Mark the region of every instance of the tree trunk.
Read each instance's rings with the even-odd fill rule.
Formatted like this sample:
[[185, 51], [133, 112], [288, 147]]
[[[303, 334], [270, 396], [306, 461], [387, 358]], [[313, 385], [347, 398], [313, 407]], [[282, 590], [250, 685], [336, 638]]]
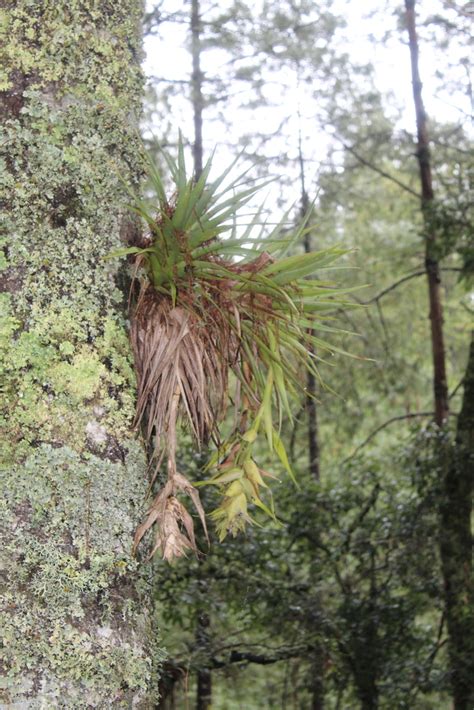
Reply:
[[357, 628], [352, 640], [352, 664], [358, 697], [361, 703], [361, 710], [377, 710], [379, 703], [379, 691], [377, 681], [380, 675], [378, 650], [380, 645], [377, 623], [377, 604], [378, 590], [376, 582], [376, 565], [375, 554], [372, 549], [370, 577], [370, 595], [366, 606], [360, 609], [360, 624]]
[[438, 426], [442, 427], [449, 415], [449, 406], [445, 351], [443, 331], [443, 314], [440, 291], [441, 285], [441, 280], [438, 260], [436, 254], [436, 236], [432, 226], [432, 213], [434, 198], [431, 170], [427, 120], [422, 97], [422, 84], [419, 73], [418, 64], [418, 44], [415, 20], [415, 0], [405, 0], [407, 28], [408, 28], [411, 63], [413, 93], [416, 116], [418, 145], [417, 154], [422, 192], [422, 205], [425, 233], [425, 262], [428, 284], [430, 310], [431, 336], [434, 374], [433, 379], [435, 414], [435, 420]]
[[311, 687], [311, 710], [324, 710], [325, 705], [324, 702], [324, 657], [322, 653], [318, 653], [313, 662], [312, 671], [313, 675]]
[[[318, 436], [317, 403], [316, 402], [316, 380], [313, 372], [307, 372], [307, 390], [306, 405], [308, 422], [309, 471], [315, 480], [320, 481], [320, 454]], [[309, 208], [309, 198], [306, 189], [303, 156], [300, 144], [299, 149], [300, 175], [301, 181], [301, 211], [302, 217], [305, 217]], [[312, 252], [312, 241], [310, 232], [306, 232], [304, 238], [304, 248], [306, 253]]]
[[[306, 390], [307, 431], [308, 451], [308, 466], [310, 474], [316, 481], [320, 481], [320, 471], [317, 408], [316, 397], [316, 380], [313, 372], [308, 372]], [[317, 643], [313, 656], [311, 667], [311, 680], [310, 684], [311, 696], [311, 710], [324, 710], [324, 704], [325, 690], [324, 686], [325, 662], [325, 651], [323, 643]], [[307, 215], [309, 208], [309, 198], [306, 188], [304, 162], [300, 133], [298, 146], [300, 169], [301, 193], [301, 213], [303, 218]], [[314, 603], [314, 616], [318, 621], [319, 626], [322, 615], [322, 598], [317, 594]], [[306, 253], [310, 253], [312, 249], [311, 233], [306, 231], [304, 239], [304, 248]], [[310, 350], [314, 355], [314, 350]]]
[[[320, 451], [318, 433], [318, 420], [316, 396], [317, 392], [315, 375], [311, 372], [307, 372], [307, 394], [306, 398], [307, 420], [308, 455], [309, 472], [316, 481], [320, 481]], [[305, 235], [305, 250], [308, 254], [311, 250], [311, 234]], [[311, 346], [311, 352], [314, 356], [314, 350]]]
[[[205, 661], [203, 667], [198, 670], [197, 675], [197, 689], [196, 710], [210, 710], [212, 699], [212, 677], [211, 670], [205, 667]], [[204, 658], [207, 658], [209, 654], [209, 633], [210, 619], [208, 613], [200, 613], [198, 618], [197, 625], [196, 640], [198, 650], [202, 651]]]
[[39, 3], [2, 1], [5, 38], [0, 54], [6, 75], [3, 94], [4, 208], [4, 268], [0, 274], [3, 290], [4, 399], [2, 406], [6, 431], [1, 482], [3, 488], [1, 575], [3, 659], [0, 703], [3, 708], [151, 708], [153, 664], [159, 653], [152, 640], [150, 570], [130, 557], [132, 533], [142, 513], [147, 483], [145, 456], [129, 429], [134, 412], [134, 377], [125, 325], [126, 298], [120, 288], [116, 262], [102, 259], [112, 249], [127, 240], [126, 201], [121, 181], [136, 182], [140, 172], [137, 120], [141, 100], [140, 43], [140, 3], [133, 1], [63, 3], [49, 0]]
[[[472, 492], [474, 447], [473, 438], [474, 357], [472, 347], [465, 380], [464, 403], [459, 419], [453, 457], [446, 456], [446, 446], [441, 444], [440, 458], [444, 472], [443, 493], [440, 508], [441, 529], [440, 536], [440, 548], [444, 581], [451, 683], [455, 710], [472, 710], [474, 699], [474, 628], [472, 600], [472, 541], [470, 523]], [[415, 19], [415, 0], [405, 0], [407, 26], [409, 37], [414, 102], [416, 113], [418, 141], [418, 158], [422, 191], [422, 206], [425, 230], [425, 259], [429, 290], [431, 330], [434, 376], [435, 421], [440, 428], [444, 426], [449, 412], [448, 390], [446, 372], [439, 267], [436, 255], [436, 236], [432, 228], [432, 213], [434, 197], [432, 183], [427, 122], [422, 97], [422, 86], [418, 66], [418, 44]]]
[[202, 172], [203, 168], [203, 145], [202, 141], [203, 111], [202, 78], [202, 73], [200, 64], [201, 46], [201, 33], [200, 4], [199, 0], [191, 0], [192, 5], [191, 10], [191, 38], [192, 60], [192, 74], [191, 87], [193, 111], [194, 129], [194, 140], [193, 151], [195, 178], [198, 179]]
[[473, 581], [471, 520], [474, 474], [474, 334], [472, 334], [468, 362], [464, 382], [463, 404], [458, 419], [454, 453], [446, 474], [441, 509], [441, 554], [445, 584], [446, 608], [446, 615], [449, 638], [449, 651], [454, 704], [455, 710], [471, 710], [474, 706], [474, 585]]
[[[200, 4], [199, 0], [191, 0], [191, 36], [192, 58], [192, 77], [191, 81], [194, 130], [193, 158], [194, 168], [194, 177], [197, 181], [203, 172], [203, 145], [202, 138], [203, 116], [202, 74], [200, 66], [201, 52], [201, 33]], [[210, 710], [212, 699], [212, 673], [209, 668], [201, 667], [197, 672], [196, 710]], [[204, 658], [208, 655], [210, 618], [207, 613], [199, 612], [196, 621], [196, 648], [203, 650]], [[202, 579], [200, 584], [206, 584]]]

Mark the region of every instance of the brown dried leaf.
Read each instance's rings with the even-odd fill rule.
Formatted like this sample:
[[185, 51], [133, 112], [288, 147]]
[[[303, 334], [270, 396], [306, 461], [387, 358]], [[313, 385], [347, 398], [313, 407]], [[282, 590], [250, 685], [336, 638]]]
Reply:
[[204, 530], [207, 542], [209, 543], [209, 539], [204, 510], [200, 500], [199, 494], [196, 488], [180, 473], [176, 473], [174, 478], [175, 480], [177, 489], [187, 493], [191, 498], [197, 511]]

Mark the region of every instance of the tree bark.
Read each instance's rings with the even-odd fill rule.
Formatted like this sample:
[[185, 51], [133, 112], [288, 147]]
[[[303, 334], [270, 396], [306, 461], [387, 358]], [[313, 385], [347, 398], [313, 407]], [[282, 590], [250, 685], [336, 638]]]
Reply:
[[[198, 670], [197, 675], [197, 683], [196, 710], [210, 710], [212, 701], [212, 676], [211, 669], [205, 665], [206, 660], [203, 667]], [[209, 615], [205, 613], [199, 614], [196, 638], [198, 645], [198, 649], [201, 649], [207, 660], [209, 659], [209, 632], [210, 620]]]
[[191, 39], [192, 61], [192, 69], [191, 88], [193, 111], [194, 133], [194, 140], [193, 151], [195, 178], [198, 179], [202, 172], [203, 168], [203, 141], [202, 137], [203, 119], [202, 73], [200, 64], [201, 52], [201, 31], [200, 4], [199, 0], [191, 0]]
[[[308, 417], [308, 437], [309, 459], [309, 470], [314, 479], [320, 481], [320, 451], [318, 437], [318, 425], [317, 414], [316, 393], [317, 393], [315, 376], [310, 372], [307, 373], [307, 389], [306, 406]], [[301, 214], [303, 218], [307, 215], [310, 205], [306, 185], [303, 154], [300, 136], [298, 153], [299, 154], [301, 192]], [[304, 251], [309, 254], [312, 250], [312, 243], [311, 232], [307, 231], [304, 237]]]
[[[316, 378], [312, 372], [308, 372], [306, 388], [307, 434], [308, 448], [308, 469], [315, 481], [320, 481], [320, 453], [318, 435], [318, 425], [316, 395]], [[311, 667], [311, 710], [324, 710], [325, 700], [324, 676], [325, 672], [325, 651], [323, 643], [317, 643], [313, 656]], [[309, 199], [306, 187], [303, 153], [300, 134], [298, 147], [300, 170], [301, 194], [301, 214], [303, 218], [307, 215], [309, 208]], [[314, 604], [314, 615], [317, 620], [321, 618], [322, 598], [317, 594]], [[304, 248], [306, 253], [310, 253], [312, 249], [311, 233], [307, 231], [304, 237]], [[312, 348], [310, 353], [315, 354]]]
[[473, 577], [471, 519], [474, 476], [474, 334], [473, 332], [464, 382], [463, 404], [458, 419], [454, 452], [446, 473], [441, 508], [441, 556], [445, 583], [446, 615], [449, 638], [449, 651], [454, 704], [455, 710], [471, 710], [474, 706], [474, 586]]
[[[316, 397], [317, 391], [315, 375], [311, 372], [307, 372], [307, 390], [306, 403], [308, 427], [307, 435], [308, 439], [309, 465], [309, 472], [316, 481], [320, 481], [320, 451], [318, 433], [318, 418]], [[308, 232], [305, 236], [305, 252], [308, 253], [312, 250], [311, 241], [311, 236]], [[311, 352], [314, 356], [314, 350], [312, 347]]]
[[[201, 57], [201, 33], [200, 0], [191, 0], [191, 37], [192, 59], [192, 78], [191, 78], [194, 131], [193, 157], [194, 169], [194, 177], [197, 181], [203, 172], [203, 144], [202, 139], [203, 117], [202, 75], [200, 63]], [[196, 710], [209, 710], [212, 702], [212, 670], [205, 665], [197, 670]], [[196, 625], [196, 648], [201, 650], [205, 659], [209, 658], [209, 637], [210, 617], [207, 613], [200, 611], [197, 616]], [[201, 579], [201, 584], [205, 585], [205, 581]]]
[[39, 3], [3, 1], [2, 22], [6, 32], [0, 53], [6, 76], [3, 106], [3, 155], [4, 266], [1, 273], [4, 350], [2, 418], [6, 429], [2, 471], [2, 548], [0, 559], [2, 656], [1, 707], [42, 708], [148, 708], [152, 706], [154, 663], [160, 653], [152, 639], [150, 571], [130, 557], [132, 534], [142, 513], [147, 484], [145, 455], [129, 429], [134, 413], [134, 377], [125, 325], [126, 298], [121, 290], [117, 263], [102, 259], [112, 249], [127, 240], [126, 196], [121, 180], [136, 184], [140, 171], [137, 120], [141, 102], [142, 78], [139, 66], [141, 5], [135, 1], [65, 3], [49, 0]]
[[449, 404], [443, 326], [443, 312], [441, 298], [441, 280], [438, 260], [436, 253], [436, 235], [433, 229], [431, 216], [434, 202], [427, 121], [422, 95], [422, 86], [418, 65], [419, 52], [415, 16], [415, 0], [405, 0], [407, 29], [408, 29], [414, 104], [416, 114], [417, 136], [418, 141], [417, 154], [422, 192], [421, 204], [423, 213], [425, 236], [425, 264], [428, 283], [433, 363], [433, 382], [435, 413], [435, 420], [439, 428], [443, 426], [449, 414]]
[[377, 710], [379, 703], [379, 691], [377, 681], [380, 675], [378, 650], [380, 642], [378, 634], [376, 601], [378, 594], [376, 579], [376, 570], [375, 555], [372, 551], [371, 560], [370, 583], [370, 595], [364, 608], [359, 609], [360, 622], [352, 639], [352, 664], [357, 694], [361, 703], [361, 710]]
[[[447, 452], [447, 446], [441, 442], [439, 459], [443, 473], [443, 486], [440, 507], [440, 549], [445, 591], [446, 616], [448, 631], [448, 650], [454, 710], [471, 710], [474, 702], [474, 639], [472, 568], [472, 541], [470, 521], [473, 473], [474, 445], [473, 440], [474, 356], [472, 346], [466, 375], [463, 407], [459, 418], [453, 455]], [[416, 116], [418, 140], [418, 158], [422, 191], [422, 206], [425, 230], [425, 258], [429, 292], [434, 384], [435, 421], [440, 428], [444, 427], [449, 413], [449, 406], [443, 334], [443, 318], [440, 291], [440, 273], [436, 253], [437, 245], [436, 235], [432, 227], [433, 191], [426, 115], [422, 98], [422, 86], [418, 66], [418, 42], [416, 28], [414, 0], [405, 0], [406, 15], [411, 61], [413, 93]]]

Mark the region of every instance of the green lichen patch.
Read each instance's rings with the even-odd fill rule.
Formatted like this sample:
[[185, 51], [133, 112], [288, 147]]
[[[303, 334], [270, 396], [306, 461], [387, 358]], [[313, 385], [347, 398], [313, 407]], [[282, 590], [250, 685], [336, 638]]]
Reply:
[[131, 437], [131, 425], [134, 413], [134, 390], [135, 378], [132, 366], [127, 334], [123, 322], [116, 316], [107, 318], [101, 326], [104, 332], [91, 343], [86, 343], [87, 333], [70, 309], [53, 323], [38, 321], [27, 331], [19, 331], [20, 323], [5, 304], [0, 347], [2, 351], [4, 392], [7, 396], [3, 400], [2, 413], [5, 429], [8, 434], [4, 441], [4, 458], [23, 459], [32, 443], [49, 442], [55, 443], [72, 440], [77, 450], [85, 451], [89, 445], [88, 427], [91, 421], [100, 420], [100, 424], [117, 439]]
[[121, 244], [121, 229], [128, 199], [122, 181], [135, 185], [140, 178], [141, 164], [137, 126], [142, 85], [138, 61], [140, 4], [131, 0], [16, 2], [6, 1], [0, 14], [0, 91], [5, 90], [0, 163], [0, 187], [6, 208], [0, 231], [0, 281], [7, 292], [2, 301], [0, 332], [3, 389], [0, 415], [5, 431], [0, 482], [5, 493], [0, 509], [3, 549], [0, 554], [2, 606], [3, 673], [0, 684], [0, 705], [35, 708], [150, 708], [154, 700], [155, 661], [161, 658], [151, 620], [149, 570], [130, 556], [133, 533], [142, 513], [148, 482], [145, 457], [130, 427], [134, 413], [135, 384], [125, 318], [126, 295], [120, 287], [115, 264], [101, 258]]
[[84, 95], [93, 92], [110, 101], [112, 97], [123, 103], [128, 101], [127, 94], [137, 100], [140, 90], [140, 70], [137, 60], [141, 53], [138, 29], [141, 8], [140, 4], [124, 0], [97, 3], [92, 0], [72, 0], [68, 3], [45, 0], [41, 2], [6, 3], [0, 18], [0, 37], [2, 74], [0, 78], [0, 91], [11, 87], [13, 68], [26, 75], [34, 73], [34, 87], [41, 88], [54, 83], [56, 96], [61, 93], [65, 93], [73, 87]]
[[72, 402], [79, 403], [92, 399], [99, 389], [102, 377], [105, 375], [105, 366], [101, 363], [97, 354], [84, 347], [74, 355], [70, 363], [66, 362], [61, 362], [55, 369], [51, 371], [49, 376], [52, 388], [58, 393], [63, 392], [69, 395]]
[[[49, 679], [51, 692], [42, 699], [53, 702], [60, 687], [62, 701], [71, 703], [64, 707], [100, 707], [100, 697], [114, 697], [119, 708], [133, 696], [152, 687], [157, 649], [143, 642], [150, 630], [150, 619], [146, 613], [150, 581], [130, 555], [131, 537], [140, 515], [143, 501], [143, 455], [137, 444], [131, 443], [126, 466], [89, 455], [85, 457], [66, 447], [41, 446], [23, 463], [2, 471], [0, 477], [5, 496], [2, 509], [3, 569], [1, 632], [5, 668], [4, 697], [15, 702], [18, 676], [34, 678], [38, 670]], [[85, 705], [76, 704], [79, 690], [88, 699]], [[68, 700], [67, 689], [72, 682], [73, 690]]]

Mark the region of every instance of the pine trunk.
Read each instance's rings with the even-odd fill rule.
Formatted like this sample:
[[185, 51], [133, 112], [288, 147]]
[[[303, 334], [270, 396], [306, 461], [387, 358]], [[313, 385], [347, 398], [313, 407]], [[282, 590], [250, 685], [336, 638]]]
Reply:
[[[194, 177], [197, 182], [203, 172], [203, 104], [202, 81], [203, 77], [201, 69], [201, 33], [200, 0], [191, 0], [191, 22], [192, 74], [191, 80], [194, 134], [193, 155]], [[202, 667], [197, 670], [196, 677], [196, 710], [210, 710], [212, 701], [212, 671], [208, 668]], [[204, 659], [208, 654], [209, 648], [209, 629], [211, 621], [208, 613], [200, 612], [197, 617], [196, 624], [196, 647], [204, 652]]]
[[3, 491], [1, 572], [3, 658], [0, 703], [2, 707], [35, 708], [153, 708], [153, 661], [160, 655], [152, 640], [149, 569], [130, 557], [132, 534], [142, 513], [147, 484], [145, 455], [130, 430], [134, 409], [134, 377], [125, 325], [126, 300], [115, 263], [102, 258], [128, 238], [123, 180], [132, 185], [139, 177], [137, 121], [141, 101], [140, 42], [140, 3], [135, 0], [69, 3], [46, 0], [39, 3], [2, 1], [1, 63], [5, 70], [2, 95], [4, 215], [2, 293], [5, 398], [2, 404], [6, 432], [1, 481]]
[[[312, 372], [307, 372], [306, 397], [307, 427], [308, 459], [308, 470], [315, 481], [320, 481], [320, 451], [318, 433], [318, 422], [316, 397], [317, 393], [316, 378]], [[323, 642], [318, 642], [313, 652], [313, 657], [310, 669], [311, 710], [325, 710], [325, 650]], [[299, 140], [299, 155], [301, 190], [301, 212], [302, 218], [306, 217], [310, 206], [308, 194], [306, 190], [304, 162], [300, 135]], [[313, 617], [319, 620], [323, 617], [321, 596], [316, 594], [313, 604]], [[304, 238], [304, 247], [305, 253], [310, 253], [313, 249], [312, 244], [311, 233], [307, 231]], [[314, 623], [320, 627], [320, 620]], [[321, 634], [321, 628], [317, 630]], [[314, 350], [310, 349], [313, 355]]]
[[197, 699], [196, 710], [210, 710], [212, 699], [212, 675], [210, 670], [206, 669], [200, 669], [197, 675]]
[[[464, 385], [464, 404], [459, 418], [453, 455], [448, 455], [444, 444], [440, 444], [440, 459], [443, 472], [443, 486], [440, 507], [440, 548], [445, 591], [446, 616], [448, 631], [448, 649], [454, 710], [472, 710], [474, 699], [474, 632], [473, 605], [471, 516], [474, 449], [473, 435], [474, 367], [474, 353], [472, 347]], [[440, 289], [441, 283], [437, 252], [437, 242], [431, 218], [434, 203], [427, 122], [422, 96], [422, 85], [418, 65], [419, 48], [416, 29], [415, 0], [405, 0], [406, 15], [411, 61], [414, 104], [416, 113], [418, 144], [417, 152], [422, 192], [422, 205], [425, 233], [425, 260], [429, 294], [434, 387], [435, 421], [440, 428], [444, 428], [449, 412], [449, 404], [443, 332], [443, 318]]]
[[437, 252], [436, 235], [433, 228], [431, 216], [434, 202], [427, 122], [422, 96], [422, 84], [419, 73], [418, 62], [419, 53], [415, 19], [415, 0], [405, 0], [407, 26], [409, 37], [414, 105], [416, 114], [417, 136], [418, 140], [417, 154], [422, 192], [422, 204], [425, 238], [425, 263], [428, 285], [433, 365], [433, 386], [436, 424], [441, 428], [446, 421], [449, 413], [449, 406], [443, 326], [443, 312], [441, 298], [441, 280]]
[[212, 701], [212, 673], [210, 668], [206, 667], [206, 662], [209, 657], [209, 648], [210, 636], [209, 634], [210, 620], [209, 614], [202, 612], [198, 616], [197, 622], [196, 641], [196, 648], [200, 653], [203, 659], [202, 665], [197, 672], [196, 710], [210, 710]]
[[195, 177], [197, 180], [203, 171], [203, 141], [202, 137], [203, 119], [203, 111], [202, 74], [200, 62], [201, 58], [201, 31], [200, 4], [199, 0], [192, 0], [191, 11], [191, 36], [192, 58], [192, 70], [191, 85], [193, 112], [194, 130], [194, 138], [193, 153]]

